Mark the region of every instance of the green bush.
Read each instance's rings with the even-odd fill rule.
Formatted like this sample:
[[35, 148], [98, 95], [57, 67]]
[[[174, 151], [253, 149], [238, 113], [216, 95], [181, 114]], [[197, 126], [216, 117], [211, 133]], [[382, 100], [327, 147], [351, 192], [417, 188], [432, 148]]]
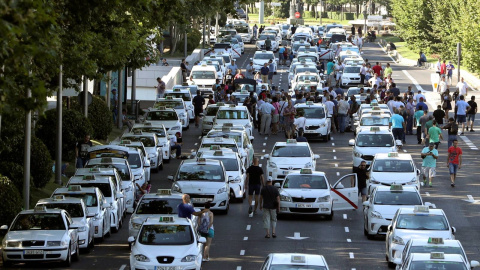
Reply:
[[53, 162], [46, 146], [38, 137], [32, 136], [31, 145], [31, 176], [34, 187], [39, 188], [44, 188], [51, 179], [53, 175], [52, 166], [53, 166]]
[[105, 101], [101, 97], [94, 96], [92, 102], [88, 108], [88, 119], [91, 125], [93, 130], [92, 134], [92, 138], [106, 140], [108, 136], [112, 130], [113, 126], [113, 122], [112, 113], [109, 109]]
[[[75, 160], [75, 148], [77, 141], [81, 140], [87, 134], [92, 134], [93, 130], [89, 120], [84, 117], [80, 112], [72, 109], [63, 109], [62, 135], [63, 139], [62, 146], [62, 159], [71, 161]], [[51, 157], [55, 157], [56, 125], [57, 118], [56, 109], [52, 109], [45, 112], [44, 116], [41, 116], [37, 124], [37, 129], [36, 133], [37, 137], [43, 141], [49, 150]]]
[[18, 213], [22, 210], [22, 201], [20, 193], [16, 188], [11, 180], [4, 176], [0, 175], [0, 204], [2, 208], [2, 211], [0, 211], [0, 220], [2, 221], [2, 225], [10, 225], [10, 224]]
[[357, 14], [353, 13], [344, 13], [345, 15], [345, 20], [355, 20], [355, 15]]
[[0, 175], [2, 175], [9, 178], [20, 193], [23, 192], [23, 186], [24, 182], [23, 177], [23, 166], [13, 161], [4, 161], [0, 162]]

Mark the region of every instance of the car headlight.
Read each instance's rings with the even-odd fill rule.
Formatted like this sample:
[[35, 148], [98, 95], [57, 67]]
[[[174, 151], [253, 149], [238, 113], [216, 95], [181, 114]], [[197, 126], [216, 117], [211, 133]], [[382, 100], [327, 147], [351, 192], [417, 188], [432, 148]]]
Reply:
[[311, 162], [309, 162], [305, 164], [305, 168], [312, 168], [312, 166], [313, 166]]
[[361, 153], [354, 150], [353, 153], [354, 156], [356, 157], [360, 157], [363, 155]]
[[292, 201], [290, 196], [282, 195], [280, 195], [281, 202], [282, 201], [291, 202]]
[[148, 155], [151, 160], [152, 160], [156, 158], [156, 155], [151, 153], [149, 154]]
[[197, 256], [195, 255], [189, 255], [185, 256], [184, 258], [182, 258], [181, 262], [192, 262], [196, 260], [197, 258]]
[[270, 168], [277, 168], [277, 166], [275, 162], [269, 162], [268, 165]]
[[241, 181], [241, 180], [240, 176], [235, 177], [237, 178], [233, 178], [235, 179], [230, 182], [232, 183], [240, 183]]
[[409, 184], [417, 184], [417, 182], [418, 182], [416, 177], [413, 178], [413, 179], [406, 183]]
[[59, 245], [61, 245], [61, 241], [47, 241], [47, 247], [61, 246]]
[[82, 227], [78, 227], [77, 230], [79, 232], [85, 232], [87, 228], [85, 227], [87, 226], [80, 226]]
[[174, 184], [172, 189], [173, 189], [174, 192], [182, 193], [182, 189], [181, 188], [178, 184]]
[[330, 195], [326, 195], [328, 196], [319, 197], [316, 201], [317, 202], [329, 202], [330, 200]]
[[404, 242], [402, 238], [398, 236], [394, 236], [392, 240], [392, 243], [400, 245], [404, 245]]
[[174, 126], [170, 129], [173, 130], [180, 130], [180, 126]]
[[217, 193], [218, 194], [224, 193], [227, 192], [227, 187], [225, 186], [221, 188], [220, 188]]
[[251, 128], [252, 127], [250, 123], [248, 123], [244, 126], [247, 128]]
[[2, 243], [2, 246], [5, 247], [5, 246], [8, 247], [21, 247], [21, 243], [23, 242], [20, 241], [4, 241], [5, 244]]
[[370, 211], [370, 216], [373, 218], [383, 219], [382, 215], [378, 212], [376, 211], [372, 211], [371, 213]]
[[140, 254], [136, 254], [138, 255], [134, 255], [134, 256], [136, 260], [136, 261], [145, 262], [150, 262], [150, 260], [147, 256]]

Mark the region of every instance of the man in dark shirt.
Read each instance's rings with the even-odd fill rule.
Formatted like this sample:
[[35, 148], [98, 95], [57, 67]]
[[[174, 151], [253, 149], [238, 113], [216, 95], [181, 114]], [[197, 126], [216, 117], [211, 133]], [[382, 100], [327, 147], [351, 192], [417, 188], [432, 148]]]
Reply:
[[255, 192], [255, 206], [253, 211], [255, 214], [259, 200], [260, 191], [264, 184], [264, 174], [263, 170], [259, 165], [259, 159], [254, 157], [253, 163], [246, 171], [247, 174], [245, 182], [244, 191], [248, 191], [249, 210], [249, 214], [253, 213], [252, 212], [252, 198]]
[[205, 103], [205, 99], [201, 96], [201, 94], [200, 90], [197, 90], [197, 95], [193, 98], [192, 102], [194, 106], [195, 122], [195, 126], [198, 127], [199, 125], [200, 114], [203, 112], [203, 107]]
[[354, 173], [358, 174], [357, 175], [358, 182], [358, 186], [359, 194], [361, 194], [363, 203], [367, 198], [367, 186], [366, 181], [368, 177], [367, 175], [366, 162], [364, 161], [362, 161], [359, 166], [354, 168]]
[[400, 95], [400, 89], [396, 87], [396, 85], [397, 84], [393, 83], [391, 85], [392, 88], [390, 90], [393, 94], [396, 97]]
[[469, 124], [470, 126], [470, 132], [474, 132], [473, 126], [474, 124], [475, 116], [477, 112], [477, 104], [475, 101], [475, 96], [471, 96], [471, 100], [467, 102], [470, 108], [467, 111], [466, 116], [467, 114], [467, 132], [469, 129]]
[[76, 156], [76, 168], [84, 168], [85, 165], [87, 161], [88, 154], [88, 150], [91, 146], [92, 148], [92, 143], [90, 140], [90, 135], [86, 134], [83, 140], [77, 142], [75, 150]]
[[261, 211], [263, 208], [263, 223], [266, 230], [266, 234], [265, 238], [270, 238], [270, 227], [272, 230], [272, 237], [276, 239], [275, 229], [276, 231], [277, 214], [280, 209], [280, 196], [277, 188], [272, 185], [272, 179], [270, 176], [267, 181], [267, 185], [262, 188], [259, 204]]
[[298, 135], [296, 139], [297, 142], [308, 142], [306, 138], [302, 135], [304, 135], [303, 131], [300, 131], [299, 129], [298, 134]]
[[192, 215], [196, 216], [200, 216], [206, 211], [204, 210], [197, 212], [195, 211], [193, 207], [190, 203], [190, 197], [188, 194], [184, 194], [182, 197], [182, 203], [178, 205], [177, 209], [178, 211], [178, 217], [183, 218], [187, 218], [192, 219]]
[[185, 61], [185, 59], [182, 59], [181, 64], [181, 68], [183, 80], [183, 82], [186, 82], [187, 73], [187, 69]]
[[443, 125], [443, 120], [445, 117], [445, 112], [443, 110], [441, 105], [438, 105], [436, 110], [433, 112], [433, 116], [437, 123], [438, 127], [444, 126]]
[[269, 71], [268, 64], [269, 63], [265, 62], [263, 67], [260, 69], [261, 77], [263, 83], [268, 83], [268, 77]]
[[424, 103], [424, 101], [423, 97], [420, 97], [419, 101], [416, 106], [416, 110], [420, 110], [419, 109], [424, 111], [428, 111], [428, 105]]

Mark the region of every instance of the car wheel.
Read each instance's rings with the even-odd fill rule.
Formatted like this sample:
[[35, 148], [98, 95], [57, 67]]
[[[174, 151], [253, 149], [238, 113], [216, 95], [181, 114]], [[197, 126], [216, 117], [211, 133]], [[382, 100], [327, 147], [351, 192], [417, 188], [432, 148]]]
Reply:
[[88, 246], [88, 250], [89, 252], [93, 249], [95, 244], [94, 239], [94, 237], [92, 237], [92, 239], [89, 245]]
[[67, 258], [63, 261], [62, 265], [63, 263], [63, 266], [68, 267], [72, 266], [71, 265], [72, 260], [70, 247], [69, 246], [67, 253]]
[[392, 262], [388, 262], [388, 267], [391, 268], [395, 268], [396, 266], [396, 264]]
[[229, 200], [231, 203], [235, 201], [236, 201], [236, 197], [234, 192], [233, 189], [230, 189], [230, 193], [229, 198], [230, 196]]
[[10, 267], [14, 264], [12, 262], [7, 260], [8, 261], [3, 261], [3, 267], [6, 268]]
[[77, 244], [75, 253], [72, 257], [72, 260], [75, 261], [79, 261], [80, 253], [79, 248], [79, 244], [78, 244], [79, 242], [77, 238]]
[[164, 163], [170, 163], [170, 158], [166, 159], [163, 159]]
[[332, 220], [333, 220], [334, 215], [334, 211], [332, 210], [330, 215], [328, 215], [327, 214], [326, 219], [331, 221]]
[[118, 220], [117, 223], [116, 227], [111, 227], [111, 231], [113, 228], [113, 233], [117, 233], [119, 229], [120, 225], [120, 220]]
[[326, 142], [328, 142], [328, 135], [324, 135], [326, 136], [322, 136], [322, 139]]

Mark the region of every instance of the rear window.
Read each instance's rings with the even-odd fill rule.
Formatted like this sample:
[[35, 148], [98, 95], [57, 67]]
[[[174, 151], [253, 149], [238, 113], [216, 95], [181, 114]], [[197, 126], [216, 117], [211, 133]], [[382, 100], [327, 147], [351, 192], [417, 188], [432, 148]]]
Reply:
[[166, 198], [162, 199], [142, 199], [136, 211], [136, 214], [176, 214], [179, 212], [177, 211], [178, 205], [183, 201], [179, 198], [177, 199], [171, 198]]
[[277, 146], [273, 149], [272, 156], [273, 157], [311, 157], [310, 152], [308, 147], [306, 146], [293, 146], [289, 145], [291, 146]]
[[418, 194], [414, 192], [392, 191], [380, 191], [376, 193], [375, 197], [374, 204], [381, 205], [422, 205], [422, 202]]

